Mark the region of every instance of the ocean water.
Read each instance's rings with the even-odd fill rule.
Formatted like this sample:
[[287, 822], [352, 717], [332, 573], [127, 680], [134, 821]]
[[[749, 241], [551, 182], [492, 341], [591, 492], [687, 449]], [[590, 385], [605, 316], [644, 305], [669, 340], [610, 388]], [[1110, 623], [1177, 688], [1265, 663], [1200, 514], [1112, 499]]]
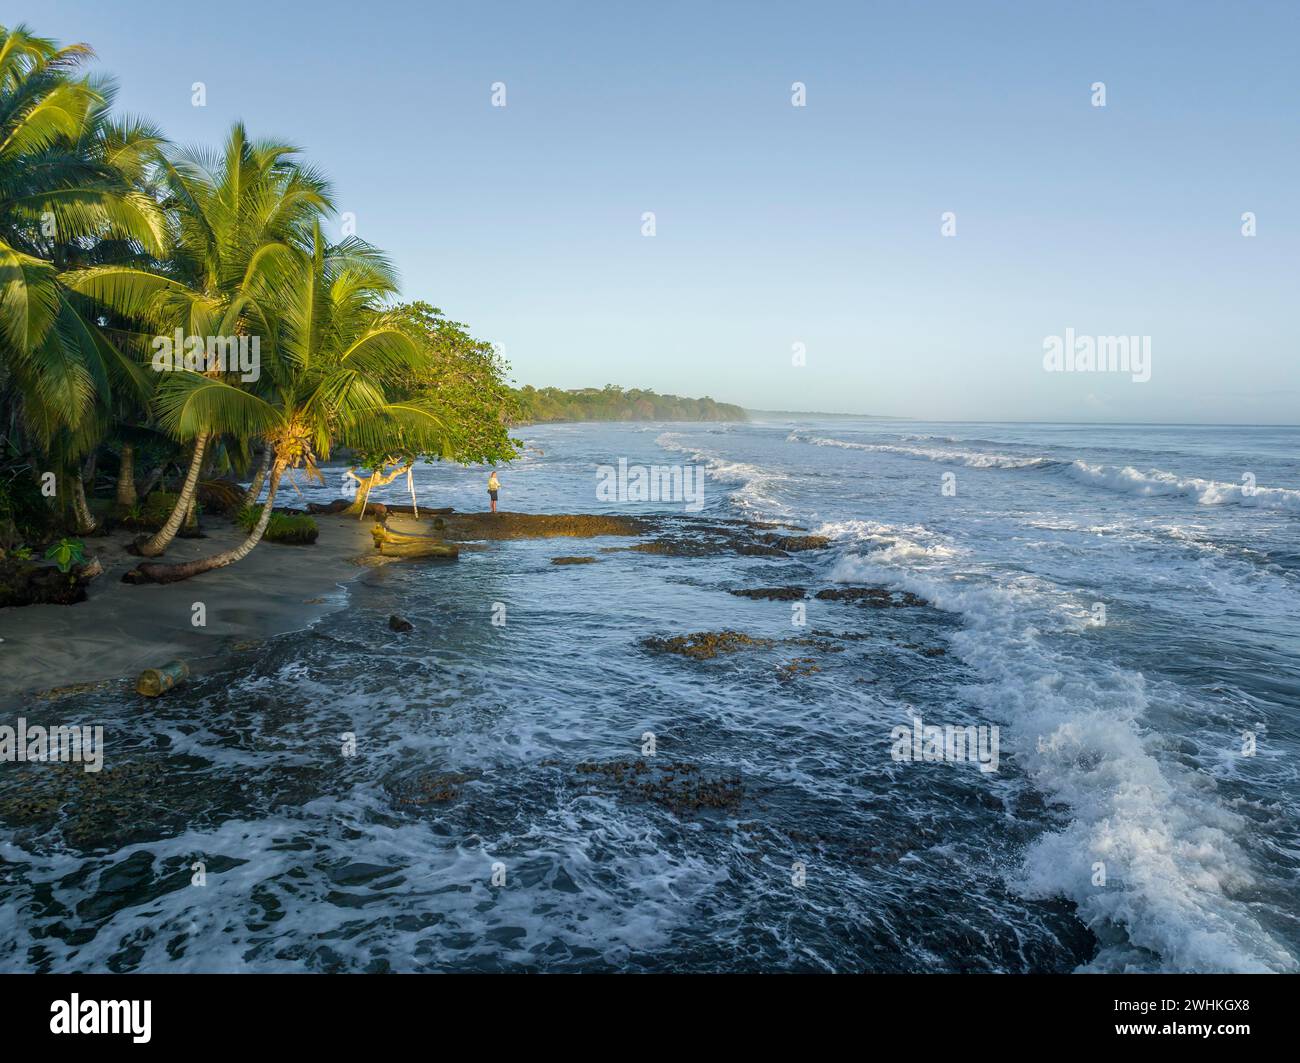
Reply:
[[[527, 456], [499, 473], [506, 511], [664, 513], [688, 541], [701, 520], [789, 522], [830, 538], [829, 548], [780, 556], [665, 556], [616, 550], [626, 539], [518, 541], [465, 552], [456, 564], [401, 563], [375, 569], [336, 591], [340, 608], [310, 630], [270, 639], [155, 703], [104, 690], [24, 707], [29, 720], [104, 724], [107, 767], [96, 777], [62, 766], [0, 765], [0, 970], [381, 970], [1300, 971], [1297, 871], [1300, 853], [1300, 429], [911, 423], [774, 417], [743, 425], [561, 425], [526, 428]], [[596, 466], [620, 460], [704, 467], [704, 507], [598, 500]], [[895, 760], [891, 731], [923, 723], [998, 727], [999, 766]], [[416, 474], [421, 505], [483, 509], [485, 472], [432, 465]], [[641, 639], [729, 628], [772, 642], [701, 662], [646, 648]], [[855, 585], [913, 593], [928, 604], [886, 609], [811, 595]], [[784, 585], [808, 588], [802, 628], [789, 601], [747, 600], [727, 591]], [[305, 497], [335, 497], [338, 470]], [[594, 565], [553, 566], [554, 556], [594, 555]], [[409, 635], [387, 630], [394, 611], [415, 623]], [[374, 496], [403, 499], [404, 481]]]

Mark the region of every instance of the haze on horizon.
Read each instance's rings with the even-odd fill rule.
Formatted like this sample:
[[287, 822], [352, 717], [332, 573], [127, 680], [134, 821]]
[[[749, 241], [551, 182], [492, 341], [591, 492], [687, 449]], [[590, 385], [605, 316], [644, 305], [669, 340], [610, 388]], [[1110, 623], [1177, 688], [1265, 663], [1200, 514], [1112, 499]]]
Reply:
[[[1274, 1], [1240, 6], [1186, 3], [1060, 5], [939, 3], [928, 5], [660, 3], [641, 11], [594, 3], [450, 5], [392, 0], [367, 6], [320, 0], [308, 8], [233, 0], [218, 8], [184, 5], [158, 21], [153, 3], [57, 0], [1, 19], [62, 40], [89, 42], [120, 87], [117, 110], [149, 117], [179, 143], [218, 145], [233, 119], [246, 119], [253, 135], [290, 139], [333, 178], [340, 209], [355, 214], [357, 235], [386, 249], [403, 272], [405, 297], [426, 299], [503, 347], [517, 383], [570, 388], [617, 383], [772, 410], [812, 410], [949, 420], [1300, 423], [1300, 345], [1294, 325], [1300, 220], [1297, 204], [1300, 7]], [[1152, 374], [1044, 372], [1044, 340], [1069, 330], [1081, 336], [1150, 336]], [[806, 107], [791, 106], [793, 82], [806, 85]], [[191, 105], [194, 82], [206, 85], [206, 107]], [[956, 236], [940, 235], [944, 212], [955, 214]], [[642, 236], [644, 212], [655, 213], [655, 236]], [[1106, 107], [1094, 107], [1094, 82], [1105, 83]], [[493, 84], [504, 83], [506, 106], [492, 106]], [[1242, 236], [1244, 213], [1255, 215], [1256, 236]]]

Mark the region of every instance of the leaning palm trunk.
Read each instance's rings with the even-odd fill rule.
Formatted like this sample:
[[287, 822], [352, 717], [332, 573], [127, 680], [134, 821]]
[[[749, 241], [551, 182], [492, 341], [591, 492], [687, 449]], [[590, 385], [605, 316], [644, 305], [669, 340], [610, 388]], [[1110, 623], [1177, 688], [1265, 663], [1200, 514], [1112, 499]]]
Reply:
[[134, 481], [134, 447], [128, 443], [124, 443], [121, 448], [119, 472], [116, 487], [116, 502], [120, 507], [128, 508], [136, 504], [138, 499]]
[[209, 437], [207, 433], [202, 433], [196, 438], [194, 451], [181, 492], [171, 513], [162, 528], [152, 537], [138, 546], [139, 554], [146, 557], [160, 556], [175, 537], [188, 514], [195, 496], [200, 471], [207, 441]]
[[242, 499], [241, 508], [248, 508], [254, 505], [260, 493], [271, 459], [271, 448], [269, 444], [264, 447], [260, 461], [250, 485]]
[[250, 553], [260, 541], [269, 522], [278, 485], [285, 467], [284, 463], [277, 460], [271, 469], [267, 497], [257, 522], [245, 540], [233, 549], [188, 562], [174, 563], [141, 563], [133, 572], [133, 582], [145, 582], [168, 583], [181, 581], [202, 573], [238, 562]]
[[90, 512], [86, 499], [82, 475], [78, 472], [72, 476], [73, 500], [73, 509], [78, 532], [84, 534], [95, 530], [97, 522]]
[[198, 489], [191, 500], [178, 535], [185, 537], [202, 537], [198, 521]]

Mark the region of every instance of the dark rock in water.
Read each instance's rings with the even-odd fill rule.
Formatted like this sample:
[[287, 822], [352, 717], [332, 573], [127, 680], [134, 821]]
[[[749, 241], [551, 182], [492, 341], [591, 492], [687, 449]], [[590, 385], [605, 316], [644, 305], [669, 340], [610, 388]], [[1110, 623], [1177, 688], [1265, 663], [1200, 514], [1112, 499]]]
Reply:
[[822, 600], [853, 601], [866, 600], [870, 602], [888, 605], [892, 603], [892, 597], [888, 591], [882, 588], [847, 587], [826, 589], [816, 593], [815, 598]]
[[729, 593], [736, 596], [754, 599], [761, 599], [785, 601], [802, 600], [806, 595], [806, 588], [795, 586], [784, 586], [786, 587], [763, 588], [730, 590]]
[[909, 592], [904, 592], [896, 597], [884, 588], [874, 587], [846, 587], [828, 589], [817, 592], [815, 598], [823, 600], [858, 601], [875, 608], [902, 607], [916, 607], [928, 605], [927, 601]]
[[154, 879], [154, 856], [146, 851], [138, 850], [118, 863], [106, 868], [100, 873], [97, 891], [80, 902], [75, 909], [79, 919], [88, 922], [103, 920], [133, 903], [141, 896], [147, 896]]
[[654, 802], [680, 816], [708, 810], [737, 811], [745, 794], [740, 776], [705, 777], [696, 764], [669, 762], [661, 764], [643, 759], [634, 761], [586, 762], [577, 764], [574, 769], [580, 783], [593, 790], [608, 790]]
[[714, 556], [723, 552], [726, 544], [706, 538], [663, 537], [635, 544], [627, 549], [633, 552], [674, 557]]
[[915, 651], [926, 657], [936, 657], [945, 656], [947, 651], [944, 647], [936, 646], [925, 647], [919, 644], [903, 643], [902, 648]]
[[778, 680], [787, 681], [796, 677], [809, 675], [820, 671], [820, 667], [816, 663], [816, 659], [808, 657], [799, 657], [778, 669]]
[[577, 565], [594, 563], [598, 560], [592, 556], [563, 556], [551, 558], [551, 564], [558, 565]]
[[799, 637], [782, 640], [782, 644], [806, 646], [819, 650], [825, 653], [842, 653], [846, 648], [824, 638]]
[[695, 660], [711, 659], [722, 653], [731, 653], [747, 647], [765, 648], [774, 644], [771, 639], [752, 637], [740, 632], [725, 630], [720, 632], [702, 632], [668, 638], [648, 637], [642, 640], [642, 645], [651, 650], [676, 653]]
[[439, 772], [422, 772], [413, 778], [402, 782], [390, 788], [395, 805], [404, 806], [414, 806], [450, 801], [459, 796], [463, 785], [479, 777], [479, 773]]
[[345, 886], [363, 885], [383, 876], [399, 870], [401, 868], [357, 862], [332, 870], [328, 872], [329, 877], [335, 884]]
[[830, 539], [824, 536], [815, 535], [793, 536], [769, 533], [760, 536], [761, 540], [784, 551], [795, 552], [827, 548], [830, 544]]
[[737, 544], [735, 549], [738, 554], [748, 556], [781, 557], [787, 556], [785, 552], [775, 546], [758, 543], [746, 543], [742, 542]]
[[397, 632], [408, 632], [412, 630], [414, 625], [409, 621], [395, 614], [390, 616], [388, 623], [390, 630]]

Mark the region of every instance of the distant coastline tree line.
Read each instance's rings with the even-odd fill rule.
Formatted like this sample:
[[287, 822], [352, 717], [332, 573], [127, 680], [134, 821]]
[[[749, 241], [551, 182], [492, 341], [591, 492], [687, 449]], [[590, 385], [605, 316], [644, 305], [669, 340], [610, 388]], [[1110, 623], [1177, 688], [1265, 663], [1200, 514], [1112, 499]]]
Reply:
[[746, 421], [748, 416], [741, 407], [704, 397], [696, 399], [633, 388], [626, 389], [610, 384], [602, 388], [563, 390], [552, 387], [537, 389], [529, 385], [514, 391], [517, 423], [536, 423], [570, 421]]

